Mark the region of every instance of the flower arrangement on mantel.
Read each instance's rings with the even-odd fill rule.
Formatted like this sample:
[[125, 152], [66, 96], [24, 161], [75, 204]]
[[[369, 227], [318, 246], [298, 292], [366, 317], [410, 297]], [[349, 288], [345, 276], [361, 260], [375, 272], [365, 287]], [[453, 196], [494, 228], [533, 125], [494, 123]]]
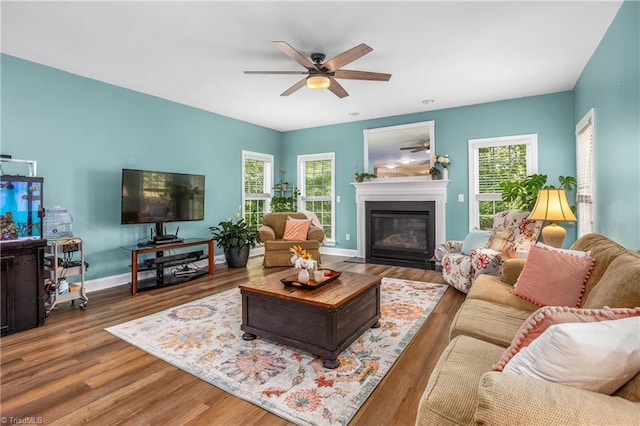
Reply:
[[436, 159], [435, 164], [438, 165], [442, 166], [443, 169], [447, 169], [450, 164], [450, 160], [448, 155], [441, 156], [437, 155], [436, 154]]
[[448, 168], [450, 164], [450, 160], [448, 155], [435, 155], [435, 161], [433, 167], [431, 167], [430, 171], [433, 180], [437, 179], [440, 174], [440, 170], [439, 170], [438, 166], [442, 167], [442, 177], [444, 180], [448, 180]]

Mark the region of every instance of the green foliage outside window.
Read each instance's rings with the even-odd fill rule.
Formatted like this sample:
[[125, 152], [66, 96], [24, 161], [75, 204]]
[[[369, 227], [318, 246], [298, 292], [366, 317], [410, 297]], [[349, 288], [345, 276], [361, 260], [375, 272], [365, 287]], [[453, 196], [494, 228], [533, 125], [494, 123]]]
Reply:
[[515, 145], [495, 146], [480, 148], [478, 152], [478, 195], [484, 198], [478, 201], [479, 214], [479, 225], [481, 229], [492, 227], [495, 214], [509, 209], [509, 205], [501, 199], [501, 191], [500, 186], [501, 182], [525, 178], [527, 170], [527, 148], [526, 144]]
[[315, 214], [323, 225], [324, 232], [328, 236], [332, 235], [332, 173], [332, 160], [329, 159], [325, 160], [305, 161], [305, 198], [306, 196], [305, 206], [306, 210], [311, 211]]
[[245, 200], [245, 221], [250, 228], [255, 229], [259, 229], [263, 222], [264, 212], [264, 208], [265, 200]]

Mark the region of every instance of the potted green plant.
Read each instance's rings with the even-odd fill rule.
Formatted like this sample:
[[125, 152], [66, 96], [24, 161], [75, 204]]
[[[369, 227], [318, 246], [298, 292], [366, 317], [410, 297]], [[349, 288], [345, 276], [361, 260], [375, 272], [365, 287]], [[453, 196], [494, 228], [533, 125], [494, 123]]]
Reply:
[[300, 193], [297, 188], [293, 187], [292, 193], [288, 196], [282, 195], [279, 196], [275, 195], [271, 198], [270, 203], [270, 212], [288, 212], [297, 210], [297, 199]]
[[429, 170], [429, 172], [432, 178], [432, 180], [438, 180], [438, 178], [440, 174], [440, 169], [434, 165]]
[[[531, 174], [522, 179], [502, 182], [499, 185], [502, 200], [507, 204], [509, 209], [528, 211], [532, 211], [536, 202], [539, 189], [555, 189], [555, 185], [546, 185], [547, 181], [547, 175], [543, 174]], [[559, 189], [564, 189], [568, 191], [576, 189], [577, 184], [576, 178], [570, 176], [559, 176]], [[573, 210], [576, 207], [571, 206]]]
[[378, 177], [374, 174], [368, 173], [367, 172], [359, 173], [356, 172], [354, 176], [354, 181], [357, 182], [361, 182], [368, 181], [372, 179]]
[[230, 218], [219, 223], [218, 226], [208, 227], [217, 246], [224, 250], [225, 257], [228, 268], [236, 268], [245, 267], [248, 261], [250, 248], [255, 247], [259, 241], [259, 234], [257, 230], [248, 225], [238, 212], [235, 216], [235, 221]]

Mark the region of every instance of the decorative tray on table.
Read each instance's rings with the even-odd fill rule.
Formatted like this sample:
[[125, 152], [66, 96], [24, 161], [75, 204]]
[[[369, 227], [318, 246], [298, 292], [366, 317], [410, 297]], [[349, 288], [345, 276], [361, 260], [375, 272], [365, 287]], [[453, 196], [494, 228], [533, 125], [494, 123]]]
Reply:
[[309, 289], [315, 289], [321, 287], [337, 278], [341, 275], [341, 272], [329, 269], [318, 269], [324, 272], [324, 279], [318, 282], [313, 279], [309, 279], [308, 283], [302, 283], [297, 281], [298, 273], [281, 279], [281, 281], [285, 286]]

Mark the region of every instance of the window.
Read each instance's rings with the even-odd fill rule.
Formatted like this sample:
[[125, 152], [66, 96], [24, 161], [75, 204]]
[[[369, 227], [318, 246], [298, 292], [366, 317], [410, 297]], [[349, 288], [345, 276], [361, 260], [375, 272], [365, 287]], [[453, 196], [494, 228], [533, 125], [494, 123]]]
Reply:
[[499, 182], [521, 178], [537, 172], [537, 134], [494, 138], [478, 139], [469, 140], [469, 157], [470, 171], [469, 175], [470, 201], [470, 229], [477, 227], [482, 229], [491, 227], [493, 223], [493, 218], [496, 213], [506, 210], [507, 206], [502, 201]]
[[578, 237], [595, 231], [595, 199], [594, 158], [594, 111], [592, 108], [580, 121], [576, 127], [577, 180], [576, 200], [577, 204], [577, 223]]
[[315, 213], [322, 224], [326, 237], [329, 242], [335, 241], [335, 205], [334, 201], [335, 185], [335, 153], [323, 153], [325, 154], [302, 155], [298, 156], [298, 179], [300, 190], [300, 211], [306, 210]]
[[244, 151], [242, 152], [243, 166], [243, 198], [242, 203], [243, 209], [242, 213], [246, 223], [257, 229], [261, 226], [264, 214], [269, 211], [271, 194], [271, 190], [273, 179], [273, 155]]

